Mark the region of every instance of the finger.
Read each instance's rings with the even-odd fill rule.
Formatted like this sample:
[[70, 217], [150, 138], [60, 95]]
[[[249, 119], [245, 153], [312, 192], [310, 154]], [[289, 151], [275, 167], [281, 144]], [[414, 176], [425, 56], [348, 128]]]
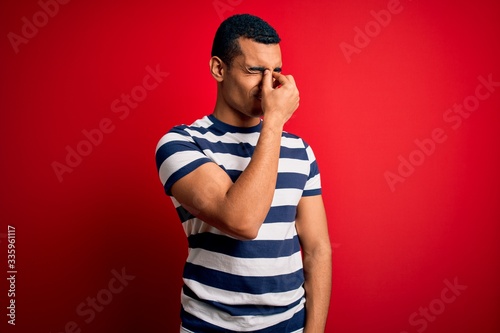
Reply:
[[279, 86], [286, 85], [290, 85], [296, 86], [295, 81], [292, 75], [285, 75], [278, 73], [273, 73], [274, 78], [276, 79], [277, 83], [277, 85], [275, 81], [275, 85]]
[[288, 75], [286, 76], [289, 81], [295, 85], [296, 85], [294, 77], [292, 75]]
[[281, 86], [281, 84], [278, 80], [273, 77], [273, 88], [275, 89]]
[[273, 88], [273, 84], [272, 79], [273, 77], [270, 71], [271, 70], [266, 69], [263, 74], [262, 85], [262, 89], [265, 90], [272, 90]]
[[272, 73], [273, 79], [273, 88], [275, 89], [280, 87], [287, 81], [286, 77], [278, 72], [274, 72]]

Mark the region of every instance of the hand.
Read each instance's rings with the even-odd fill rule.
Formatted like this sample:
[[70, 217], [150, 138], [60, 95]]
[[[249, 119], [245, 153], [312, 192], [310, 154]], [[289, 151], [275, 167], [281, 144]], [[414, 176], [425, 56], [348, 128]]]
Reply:
[[[273, 119], [280, 122], [282, 126], [287, 122], [299, 106], [299, 92], [296, 86], [295, 81], [292, 75], [283, 75], [276, 72], [272, 72], [268, 69], [266, 69], [263, 76], [262, 93], [262, 107], [264, 115], [264, 119]], [[273, 77], [275, 81], [273, 85]]]

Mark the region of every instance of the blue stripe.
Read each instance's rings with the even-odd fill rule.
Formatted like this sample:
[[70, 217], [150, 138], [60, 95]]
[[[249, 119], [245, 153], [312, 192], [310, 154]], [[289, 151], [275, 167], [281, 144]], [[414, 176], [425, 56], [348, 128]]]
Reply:
[[172, 185], [177, 181], [194, 170], [198, 167], [206, 163], [211, 162], [212, 162], [210, 159], [206, 158], [200, 158], [186, 165], [175, 172], [169, 177], [164, 186], [165, 192], [166, 194], [170, 196], [172, 195], [171, 190]]
[[[296, 189], [303, 190], [307, 181], [308, 177], [307, 175], [299, 173], [283, 172], [278, 173], [276, 185], [276, 189]], [[233, 183], [236, 182], [239, 177], [243, 171], [237, 170], [226, 170], [223, 165], [219, 165], [229, 176]]]
[[181, 221], [181, 223], [185, 222], [191, 219], [195, 218], [195, 216], [193, 215], [181, 205], [182, 206], [177, 207], [176, 210], [179, 217]]
[[203, 138], [193, 137], [200, 150], [209, 150], [214, 153], [224, 153], [233, 155], [241, 157], [251, 157], [255, 148], [252, 144], [246, 142], [232, 143], [223, 143], [219, 141], [215, 143]]
[[[241, 331], [233, 331], [225, 329], [221, 327], [210, 324], [195, 317], [181, 308], [181, 315], [182, 327], [193, 332], [214, 333], [241, 333]], [[293, 332], [304, 328], [305, 324], [305, 317], [306, 313], [305, 308], [303, 308], [290, 319], [273, 326], [264, 329], [251, 331], [245, 331], [249, 333], [280, 333]]]
[[281, 240], [259, 240], [241, 241], [227, 236], [208, 233], [200, 233], [188, 236], [188, 241], [189, 247], [193, 249], [198, 248], [204, 249], [211, 252], [219, 253], [234, 257], [243, 258], [273, 258], [288, 257], [300, 251], [300, 244], [296, 235], [293, 239]]
[[[188, 126], [184, 125], [176, 126], [172, 129], [176, 129], [180, 130], [176, 133], [180, 133], [181, 132], [179, 131], [183, 131], [185, 135], [192, 136], [191, 134], [185, 131], [185, 130], [189, 129], [187, 130], [198, 132], [198, 133], [203, 135], [208, 133], [212, 133], [215, 132], [209, 128], [211, 127], [204, 127], [196, 126], [193, 124], [192, 124]], [[205, 126], [205, 124], [202, 125]]]
[[183, 135], [187, 136], [191, 136], [186, 132], [185, 133], [185, 129], [190, 128], [195, 128], [190, 126], [184, 125], [177, 125], [179, 126], [175, 126], [167, 133], [174, 133]]
[[228, 175], [234, 184], [234, 182], [238, 179], [242, 172], [243, 171], [235, 170], [225, 170]]
[[161, 165], [166, 159], [167, 157], [171, 155], [171, 154], [168, 148], [167, 144], [163, 144], [157, 151], [155, 157], [155, 159], [157, 170], [159, 170]]
[[249, 133], [255, 133], [260, 132], [262, 126], [262, 122], [255, 126], [249, 127], [236, 127], [225, 123], [221, 121], [212, 115], [208, 115], [208, 120], [212, 121], [213, 125], [209, 127], [210, 131], [214, 133], [226, 134], [229, 133], [239, 133], [237, 134], [244, 133], [242, 134]]
[[281, 172], [283, 173], [278, 173], [276, 187], [276, 189], [286, 189], [284, 188], [298, 189], [303, 190], [308, 178], [307, 175], [297, 173]]
[[307, 161], [308, 159], [307, 152], [302, 148], [290, 148], [281, 146], [280, 151], [280, 158], [287, 158], [301, 160]]
[[195, 151], [200, 150], [193, 143], [185, 141], [169, 141], [162, 145], [157, 151], [155, 156], [157, 169], [159, 170], [163, 162], [169, 157], [174, 154], [178, 152], [189, 151]]
[[314, 160], [310, 165], [310, 173], [309, 178], [313, 178], [315, 176], [320, 173], [319, 170], [318, 165], [316, 160]]
[[212, 269], [186, 262], [184, 269], [183, 278], [193, 280], [205, 285], [224, 290], [233, 292], [237, 292], [260, 295], [270, 293], [281, 293], [296, 290], [302, 286], [304, 282], [304, 277], [303, 270], [300, 269], [293, 273], [267, 277], [241, 276], [228, 273]]
[[294, 139], [300, 140], [304, 145], [304, 147], [307, 147], [307, 145], [301, 138], [294, 134], [284, 131], [282, 134], [283, 137]]
[[264, 223], [283, 222], [291, 222], [295, 221], [297, 207], [295, 206], [277, 206], [275, 207], [271, 207], [265, 219]]
[[314, 189], [310, 190], [307, 190], [303, 191], [302, 196], [310, 196], [321, 195], [322, 192], [321, 189]]

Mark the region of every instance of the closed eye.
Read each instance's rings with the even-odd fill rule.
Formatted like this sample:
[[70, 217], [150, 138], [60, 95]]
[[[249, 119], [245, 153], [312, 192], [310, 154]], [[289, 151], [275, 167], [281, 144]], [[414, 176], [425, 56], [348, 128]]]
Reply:
[[[249, 67], [248, 70], [254, 74], [260, 73], [263, 74], [266, 68], [258, 66], [254, 67]], [[278, 67], [274, 69], [274, 73], [275, 72], [281, 73], [282, 70], [281, 67]]]

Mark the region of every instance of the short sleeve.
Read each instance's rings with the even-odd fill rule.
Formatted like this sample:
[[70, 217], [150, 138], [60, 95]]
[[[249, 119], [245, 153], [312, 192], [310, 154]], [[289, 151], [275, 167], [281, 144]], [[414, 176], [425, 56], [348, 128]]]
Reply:
[[320, 195], [322, 191], [321, 190], [321, 182], [319, 168], [313, 151], [311, 147], [305, 142], [306, 147], [306, 151], [308, 158], [310, 166], [310, 170], [309, 174], [302, 196], [309, 196]]
[[156, 149], [156, 164], [160, 180], [162, 183], [166, 194], [172, 197], [171, 188], [174, 183], [200, 166], [208, 162], [213, 162], [203, 152], [190, 135], [184, 130], [185, 126], [177, 126], [172, 129], [159, 140]]

